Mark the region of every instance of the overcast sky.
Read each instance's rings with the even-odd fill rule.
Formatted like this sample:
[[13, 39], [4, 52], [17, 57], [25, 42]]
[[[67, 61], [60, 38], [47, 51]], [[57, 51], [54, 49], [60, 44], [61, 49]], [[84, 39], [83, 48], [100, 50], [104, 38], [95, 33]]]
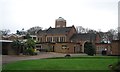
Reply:
[[67, 26], [73, 26], [71, 25], [78, 26], [83, 26], [84, 28], [88, 28], [97, 30], [100, 29], [105, 32], [106, 31], [113, 28], [114, 29], [118, 27], [118, 1], [120, 1], [120, 0], [0, 0], [0, 25], [0, 29], [10, 29], [12, 33], [14, 32], [15, 34], [16, 30], [22, 30], [23, 27], [26, 30], [30, 28], [31, 27], [38, 26], [43, 27], [43, 29], [51, 27], [55, 27], [55, 19], [57, 19], [59, 17], [63, 17], [67, 22]]

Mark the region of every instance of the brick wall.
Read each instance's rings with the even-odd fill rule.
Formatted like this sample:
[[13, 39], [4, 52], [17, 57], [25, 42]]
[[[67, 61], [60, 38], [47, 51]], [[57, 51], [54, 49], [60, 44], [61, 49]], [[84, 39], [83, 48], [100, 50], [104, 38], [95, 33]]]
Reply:
[[107, 54], [108, 55], [112, 54], [111, 53], [111, 44], [107, 44], [97, 43], [95, 44], [96, 48], [96, 52], [97, 54], [101, 54], [103, 50], [105, 50], [106, 48]]
[[118, 40], [113, 40], [111, 45], [112, 47], [111, 51], [112, 49], [112, 55], [120, 55], [120, 46], [119, 48], [120, 41]]
[[[80, 53], [81, 51], [80, 44], [72, 43], [56, 43], [55, 46], [55, 51], [54, 49], [55, 52], [66, 53]], [[68, 47], [66, 48], [62, 47], [65, 45]]]

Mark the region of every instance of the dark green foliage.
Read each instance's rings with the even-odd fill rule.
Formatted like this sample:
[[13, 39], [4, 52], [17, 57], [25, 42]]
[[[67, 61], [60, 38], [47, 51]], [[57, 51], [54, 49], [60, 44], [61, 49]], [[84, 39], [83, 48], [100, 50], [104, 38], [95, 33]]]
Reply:
[[34, 40], [30, 39], [26, 39], [28, 40], [25, 42], [26, 49], [24, 49], [24, 54], [27, 55], [35, 55], [34, 48], [35, 48], [35, 44]]
[[13, 41], [12, 45], [17, 55], [19, 55], [20, 51], [22, 47], [22, 45], [21, 41], [17, 40]]
[[28, 40], [26, 42], [17, 40], [13, 41], [12, 45], [17, 55], [20, 55], [18, 54], [22, 53], [26, 55], [35, 55], [34, 48], [35, 48], [35, 44], [34, 40], [30, 39], [26, 39]]
[[92, 43], [90, 42], [86, 42], [84, 46], [85, 53], [92, 56], [95, 54], [95, 49]]
[[35, 47], [35, 43], [33, 39], [27, 39], [26, 44], [27, 47], [30, 48], [34, 48]]
[[24, 50], [24, 54], [27, 55], [35, 55], [34, 49], [32, 48], [28, 48]]

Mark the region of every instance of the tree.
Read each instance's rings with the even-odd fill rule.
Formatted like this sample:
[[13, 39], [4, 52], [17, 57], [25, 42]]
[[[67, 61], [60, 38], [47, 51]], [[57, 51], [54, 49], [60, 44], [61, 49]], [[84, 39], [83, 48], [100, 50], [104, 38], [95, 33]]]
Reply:
[[92, 43], [90, 42], [86, 42], [84, 46], [85, 52], [87, 54], [93, 56], [95, 53], [95, 49]]
[[16, 30], [16, 34], [20, 35], [24, 35], [28, 33], [25, 31], [24, 32], [24, 28], [21, 30]]
[[18, 30], [17, 29], [16, 34], [21, 35], [20, 31]]
[[29, 38], [31, 39], [27, 39], [26, 44], [28, 48], [34, 48], [35, 47], [35, 43], [33, 39]]
[[90, 29], [86, 32], [89, 33], [96, 33], [98, 31], [91, 29]]
[[16, 40], [14, 41], [13, 41], [12, 45], [15, 50], [16, 54], [19, 55], [20, 53], [20, 51], [22, 47], [21, 47], [22, 45], [21, 41], [17, 40]]
[[30, 38], [26, 40], [28, 41], [25, 42], [26, 49], [24, 51], [25, 54], [34, 55], [35, 55], [34, 48], [35, 50], [35, 44], [36, 44], [33, 39]]
[[36, 43], [34, 41], [34, 39], [33, 41], [30, 37], [29, 40], [28, 38], [26, 42], [18, 40], [13, 41], [12, 45], [17, 55], [19, 55], [21, 53], [25, 54], [34, 55], [34, 51], [35, 45]]
[[109, 32], [113, 35], [117, 34], [118, 30], [116, 29], [111, 29], [107, 31]]
[[85, 33], [85, 28], [84, 28], [81, 26], [77, 26], [76, 29], [77, 33]]
[[97, 31], [92, 29], [86, 28], [81, 27], [83, 26], [77, 26], [76, 29], [77, 33], [96, 33]]
[[112, 37], [112, 40], [117, 40], [118, 38], [119, 27], [115, 29], [111, 29], [107, 31], [109, 37]]
[[33, 27], [27, 30], [28, 33], [32, 35], [34, 35], [38, 32], [36, 31], [42, 30], [42, 27], [36, 26], [34, 27]]
[[10, 30], [8, 29], [2, 29], [4, 30], [0, 30], [0, 34], [4, 35], [8, 35], [9, 32], [10, 34]]

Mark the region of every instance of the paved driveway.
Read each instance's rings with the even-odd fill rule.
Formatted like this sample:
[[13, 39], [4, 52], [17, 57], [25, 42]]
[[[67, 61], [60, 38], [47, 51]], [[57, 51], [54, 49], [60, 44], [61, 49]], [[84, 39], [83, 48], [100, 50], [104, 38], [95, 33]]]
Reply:
[[[10, 63], [11, 62], [21, 60], [27, 60], [40, 59], [46, 58], [57, 57], [64, 57], [66, 55], [61, 53], [47, 52], [42, 52], [40, 53], [38, 54], [40, 55], [29, 56], [21, 55], [17, 56], [19, 55], [2, 55], [2, 64]], [[71, 54], [71, 56], [75, 56], [84, 55], [86, 54]]]

